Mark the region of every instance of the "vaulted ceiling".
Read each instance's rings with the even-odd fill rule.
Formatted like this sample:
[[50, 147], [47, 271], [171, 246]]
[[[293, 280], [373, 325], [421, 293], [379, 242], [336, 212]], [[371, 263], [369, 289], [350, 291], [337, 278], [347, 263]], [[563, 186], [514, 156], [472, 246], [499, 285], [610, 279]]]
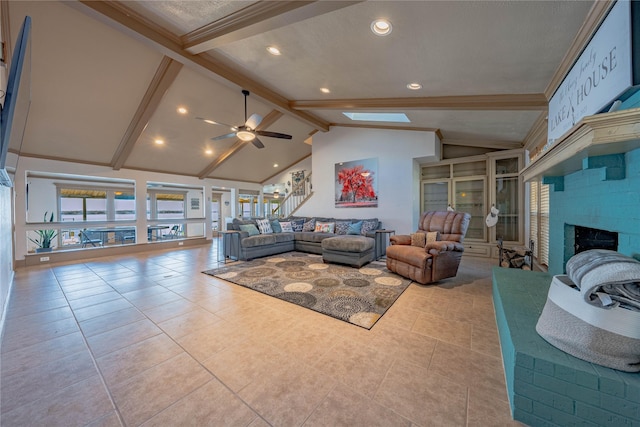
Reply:
[[[54, 1], [2, 2], [3, 28], [14, 39], [25, 15], [32, 16], [32, 104], [22, 147], [10, 147], [24, 155], [108, 166], [261, 183], [311, 154], [311, 135], [338, 126], [390, 127], [437, 131], [446, 147], [464, 147], [468, 151], [519, 148], [544, 131], [547, 100], [568, 65], [563, 59], [580, 48], [575, 39], [606, 9], [602, 2], [573, 1], [186, 1]], [[231, 132], [227, 126], [207, 124], [196, 116], [235, 126], [245, 123], [242, 88], [250, 91], [247, 110], [265, 117], [258, 129], [293, 135], [291, 140], [262, 137], [263, 150], [235, 137], [215, 141], [210, 138]], [[353, 122], [343, 112], [373, 112], [404, 112], [410, 123]], [[388, 36], [375, 36], [369, 26], [376, 18], [386, 18], [393, 26]], [[265, 48], [275, 45], [282, 54], [274, 57]], [[408, 90], [409, 82], [422, 84], [421, 90]], [[176, 112], [184, 106], [186, 114]]]

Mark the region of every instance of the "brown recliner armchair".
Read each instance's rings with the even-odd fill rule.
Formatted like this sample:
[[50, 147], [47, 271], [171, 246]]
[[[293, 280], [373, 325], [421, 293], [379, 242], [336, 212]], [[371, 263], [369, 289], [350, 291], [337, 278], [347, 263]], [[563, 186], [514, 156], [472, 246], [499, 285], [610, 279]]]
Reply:
[[[462, 243], [468, 227], [471, 216], [467, 213], [446, 211], [442, 212], [431, 211], [422, 214], [419, 223], [419, 229], [412, 235], [398, 235], [389, 237], [391, 245], [386, 249], [386, 265], [389, 270], [423, 284], [431, 283], [442, 279], [456, 276], [458, 268], [464, 249]], [[433, 237], [435, 233], [427, 234], [431, 232], [438, 232], [437, 240], [425, 242], [423, 247], [420, 242], [422, 238], [426, 241], [426, 236]], [[425, 236], [418, 234], [423, 232]]]

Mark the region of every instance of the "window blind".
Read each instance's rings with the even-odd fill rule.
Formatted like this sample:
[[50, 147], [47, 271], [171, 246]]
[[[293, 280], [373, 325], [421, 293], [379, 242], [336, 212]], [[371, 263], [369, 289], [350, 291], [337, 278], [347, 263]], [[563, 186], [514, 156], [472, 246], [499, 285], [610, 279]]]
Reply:
[[549, 185], [543, 185], [540, 181], [536, 181], [530, 183], [530, 237], [534, 244], [534, 255], [540, 264], [548, 266], [549, 248]]
[[540, 183], [536, 181], [530, 183], [530, 234], [530, 238], [534, 244], [534, 256], [539, 259], [539, 213], [539, 189]]
[[549, 185], [540, 184], [540, 212], [539, 219], [540, 223], [539, 227], [540, 249], [539, 261], [540, 263], [548, 266], [549, 258], [549, 235], [550, 231], [549, 226]]

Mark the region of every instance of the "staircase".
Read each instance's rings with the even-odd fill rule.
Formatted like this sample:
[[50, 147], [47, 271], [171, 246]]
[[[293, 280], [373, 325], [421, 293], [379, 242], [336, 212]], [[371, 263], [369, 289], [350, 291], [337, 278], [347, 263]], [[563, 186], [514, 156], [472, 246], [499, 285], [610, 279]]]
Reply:
[[294, 185], [290, 193], [282, 200], [278, 206], [272, 210], [271, 217], [287, 217], [293, 215], [313, 194], [312, 187], [311, 172], [302, 182]]

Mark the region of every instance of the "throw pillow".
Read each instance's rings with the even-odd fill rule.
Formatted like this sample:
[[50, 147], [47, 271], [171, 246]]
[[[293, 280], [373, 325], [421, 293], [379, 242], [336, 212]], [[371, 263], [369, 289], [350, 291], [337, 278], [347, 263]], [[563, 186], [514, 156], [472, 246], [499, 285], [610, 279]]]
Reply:
[[303, 227], [302, 231], [305, 232], [313, 232], [315, 229], [316, 219], [314, 218], [312, 218], [307, 221], [303, 223]]
[[424, 233], [419, 232], [421, 233], [413, 233], [410, 235], [411, 239], [411, 246], [422, 247], [423, 249], [426, 245], [426, 239], [427, 235]]
[[270, 222], [272, 230], [275, 233], [281, 233], [282, 231], [282, 229], [279, 221], [277, 220], [273, 220]]
[[351, 221], [336, 221], [335, 224], [335, 233], [341, 235], [346, 235], [350, 225], [351, 225]]
[[360, 235], [363, 222], [362, 221], [358, 221], [358, 222], [350, 224], [347, 233], [349, 235]]
[[294, 232], [291, 222], [280, 222], [281, 231], [284, 232]]
[[317, 221], [315, 227], [314, 231], [316, 232], [333, 233], [334, 233], [335, 226], [335, 222], [323, 222]]
[[248, 232], [249, 236], [259, 235], [260, 233], [256, 225], [252, 224], [243, 224], [239, 225], [239, 227], [241, 231], [243, 231]]
[[294, 232], [301, 232], [303, 231], [304, 219], [298, 219], [290, 221]]
[[268, 219], [258, 219], [256, 221], [260, 234], [269, 234], [273, 233], [273, 231], [271, 227], [271, 225]]
[[440, 239], [439, 232], [437, 231], [433, 231], [435, 232], [427, 232], [426, 235], [426, 243], [430, 243], [441, 240]]
[[378, 228], [378, 222], [380, 222], [376, 219], [372, 219], [368, 220], [363, 220], [362, 223], [361, 233], [362, 235], [366, 235], [371, 232], [372, 232]]

